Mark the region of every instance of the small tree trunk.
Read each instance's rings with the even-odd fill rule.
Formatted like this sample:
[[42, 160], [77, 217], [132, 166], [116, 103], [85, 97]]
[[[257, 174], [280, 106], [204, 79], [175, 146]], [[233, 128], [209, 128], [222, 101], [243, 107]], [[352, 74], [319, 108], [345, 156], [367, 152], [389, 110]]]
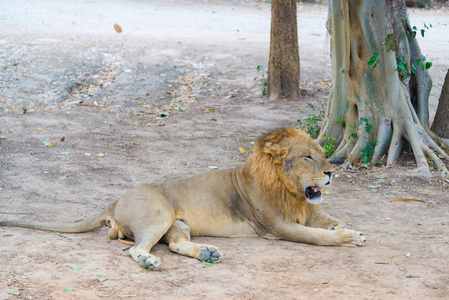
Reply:
[[440, 96], [438, 105], [435, 117], [431, 129], [434, 132], [440, 137], [448, 139], [449, 137], [449, 70], [448, 70]]
[[299, 61], [299, 53], [297, 27], [297, 4], [295, 0], [273, 0], [272, 3], [270, 47], [268, 74], [268, 95], [270, 99], [289, 98], [296, 98], [300, 96], [299, 81], [300, 76]]

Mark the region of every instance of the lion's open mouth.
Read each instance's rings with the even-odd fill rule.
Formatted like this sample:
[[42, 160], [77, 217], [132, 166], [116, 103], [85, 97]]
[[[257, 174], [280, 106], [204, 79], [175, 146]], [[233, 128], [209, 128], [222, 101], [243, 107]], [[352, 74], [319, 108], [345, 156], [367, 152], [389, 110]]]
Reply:
[[315, 186], [310, 186], [305, 189], [305, 195], [307, 199], [308, 202], [312, 204], [318, 204], [322, 202], [322, 197], [321, 190], [322, 188]]

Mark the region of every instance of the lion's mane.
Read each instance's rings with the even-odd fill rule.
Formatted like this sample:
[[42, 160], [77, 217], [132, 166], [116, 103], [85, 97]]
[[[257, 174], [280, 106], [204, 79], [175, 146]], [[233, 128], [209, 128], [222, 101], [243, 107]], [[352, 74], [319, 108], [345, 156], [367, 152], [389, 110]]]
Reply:
[[[292, 182], [285, 175], [282, 168], [284, 160], [289, 152], [292, 145], [306, 138], [311, 138], [306, 134], [298, 129], [290, 128], [282, 128], [261, 136], [258, 141], [254, 151], [256, 151], [253, 163], [250, 169], [250, 173], [261, 189], [266, 201], [289, 221], [305, 224], [312, 213], [318, 209], [318, 205], [311, 205], [306, 201], [304, 189], [298, 189], [298, 183]], [[308, 171], [304, 169], [304, 174]]]

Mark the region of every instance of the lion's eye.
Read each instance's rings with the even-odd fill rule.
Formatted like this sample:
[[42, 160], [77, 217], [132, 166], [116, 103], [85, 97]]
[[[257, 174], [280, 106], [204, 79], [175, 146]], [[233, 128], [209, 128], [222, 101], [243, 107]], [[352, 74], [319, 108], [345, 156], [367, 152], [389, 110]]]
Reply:
[[306, 157], [306, 159], [313, 160], [313, 157], [309, 155], [309, 156]]

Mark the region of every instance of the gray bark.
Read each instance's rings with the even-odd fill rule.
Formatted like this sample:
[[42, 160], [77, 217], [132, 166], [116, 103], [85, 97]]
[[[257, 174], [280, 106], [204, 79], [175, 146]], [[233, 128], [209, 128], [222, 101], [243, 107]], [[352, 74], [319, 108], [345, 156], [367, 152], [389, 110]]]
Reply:
[[434, 132], [439, 136], [446, 139], [449, 139], [449, 69], [445, 78], [442, 90], [440, 96], [438, 105], [436, 113], [431, 129]]
[[[432, 84], [428, 71], [417, 66], [414, 74], [411, 66], [421, 57], [421, 51], [412, 31], [405, 9], [404, 1], [390, 0], [329, 0], [329, 9], [327, 26], [330, 34], [331, 57], [333, 69], [333, 83], [326, 112], [326, 116], [318, 141], [323, 144], [325, 136], [334, 137], [339, 145], [332, 160], [336, 162], [344, 162], [342, 167], [347, 167], [362, 157], [361, 151], [371, 144], [375, 148], [370, 162], [378, 161], [384, 154], [388, 154], [387, 165], [393, 164], [399, 156], [406, 141], [410, 145], [416, 159], [418, 174], [429, 174], [429, 167], [426, 156], [435, 163], [444, 175], [448, 171], [435, 151], [443, 158], [449, 158], [446, 154], [435, 142], [429, 128], [428, 98]], [[411, 76], [403, 76], [396, 69], [398, 60], [406, 60], [406, 71]], [[396, 38], [391, 50], [387, 50], [386, 40], [389, 33]], [[375, 67], [368, 65], [369, 60], [376, 52], [378, 56], [378, 61]], [[371, 130], [366, 129], [367, 124], [364, 120], [368, 121]]]

